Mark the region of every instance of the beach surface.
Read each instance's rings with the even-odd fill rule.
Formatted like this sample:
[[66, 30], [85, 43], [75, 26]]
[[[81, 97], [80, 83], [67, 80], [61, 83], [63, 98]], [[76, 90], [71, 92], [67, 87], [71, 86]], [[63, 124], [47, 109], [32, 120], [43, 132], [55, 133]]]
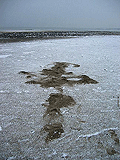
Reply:
[[5, 160], [36, 159], [34, 160], [45, 159], [57, 160], [66, 159], [80, 159], [84, 160], [89, 159], [117, 160], [120, 159], [120, 106], [119, 104], [120, 88], [120, 35], [93, 35], [91, 36], [85, 35], [74, 38], [54, 39], [38, 39], [29, 41], [19, 42], [15, 41], [11, 43], [0, 43], [0, 94], [0, 159]]

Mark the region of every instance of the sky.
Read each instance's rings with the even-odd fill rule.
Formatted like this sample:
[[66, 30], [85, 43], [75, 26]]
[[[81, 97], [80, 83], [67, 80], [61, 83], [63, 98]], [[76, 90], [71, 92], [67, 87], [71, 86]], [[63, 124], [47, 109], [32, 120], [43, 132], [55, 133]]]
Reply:
[[0, 0], [0, 28], [24, 28], [24, 27], [29, 29], [32, 28], [57, 28], [55, 29], [63, 28], [67, 29], [72, 28], [72, 29], [91, 28], [120, 28], [120, 0]]

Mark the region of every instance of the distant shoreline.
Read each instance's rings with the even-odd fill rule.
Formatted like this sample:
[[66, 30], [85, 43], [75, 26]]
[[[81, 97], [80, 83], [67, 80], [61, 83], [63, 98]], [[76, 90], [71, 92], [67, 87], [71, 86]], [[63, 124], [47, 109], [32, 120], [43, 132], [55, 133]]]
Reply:
[[95, 36], [103, 35], [101, 36], [108, 35], [120, 35], [120, 31], [24, 31], [26, 30], [21, 31], [17, 30], [19, 31], [0, 31], [0, 43], [11, 42], [27, 41], [31, 40], [35, 40], [39, 39], [41, 40], [46, 39], [50, 39], [67, 38], [73, 38], [83, 36], [92, 36], [97, 35]]

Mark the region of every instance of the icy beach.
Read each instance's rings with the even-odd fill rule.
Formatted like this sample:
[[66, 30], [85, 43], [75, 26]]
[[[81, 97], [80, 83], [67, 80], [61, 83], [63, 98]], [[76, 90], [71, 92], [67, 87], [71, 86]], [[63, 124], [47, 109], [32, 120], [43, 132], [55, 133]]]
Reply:
[[120, 88], [120, 35], [83, 35], [75, 38], [53, 39], [36, 40], [20, 42], [4, 43], [0, 43], [0, 109], [0, 159], [7, 160], [33, 159], [37, 160], [42, 159], [52, 159], [56, 160], [67, 159], [80, 159], [84, 160], [88, 159], [105, 160], [116, 160], [120, 159], [120, 108], [119, 104]]

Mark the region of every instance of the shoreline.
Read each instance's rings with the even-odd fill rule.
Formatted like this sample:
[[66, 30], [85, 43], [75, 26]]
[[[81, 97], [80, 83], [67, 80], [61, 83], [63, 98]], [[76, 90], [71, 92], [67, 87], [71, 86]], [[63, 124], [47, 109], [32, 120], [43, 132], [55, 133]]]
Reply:
[[107, 35], [120, 35], [120, 31], [12, 31], [8, 32], [6, 31], [2, 31], [4, 32], [0, 32], [0, 43], [14, 42], [18, 42], [22, 41], [20, 42], [34, 40], [53, 39], [57, 39], [68, 38], [72, 38], [84, 36], [92, 36], [97, 35], [95, 36], [104, 35], [102, 36]]

